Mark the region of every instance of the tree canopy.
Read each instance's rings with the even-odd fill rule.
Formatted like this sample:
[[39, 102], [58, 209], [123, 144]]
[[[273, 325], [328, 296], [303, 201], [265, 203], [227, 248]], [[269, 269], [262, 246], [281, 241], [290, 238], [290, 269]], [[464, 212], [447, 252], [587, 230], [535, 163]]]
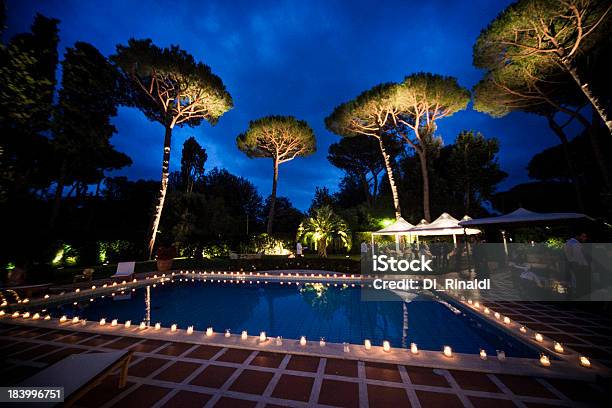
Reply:
[[499, 14], [481, 33], [474, 46], [473, 61], [476, 67], [492, 71], [501, 69], [506, 72], [514, 73], [520, 78], [527, 76], [541, 80], [552, 80], [557, 77], [560, 70], [568, 73], [597, 111], [610, 130], [612, 126], [607, 108], [600, 102], [583, 75], [578, 69], [579, 58], [595, 48], [599, 42], [609, 34], [611, 4], [604, 0], [521, 0], [512, 4]]
[[125, 103], [140, 108], [149, 119], [170, 127], [181, 125], [198, 126], [203, 119], [214, 125], [222, 115], [233, 107], [233, 101], [221, 79], [213, 73], [210, 67], [201, 62], [196, 62], [192, 56], [175, 44], [167, 48], [161, 48], [153, 44], [150, 39], [129, 39], [127, 46], [118, 45], [116, 54], [110, 58], [119, 66], [127, 79], [128, 91]]

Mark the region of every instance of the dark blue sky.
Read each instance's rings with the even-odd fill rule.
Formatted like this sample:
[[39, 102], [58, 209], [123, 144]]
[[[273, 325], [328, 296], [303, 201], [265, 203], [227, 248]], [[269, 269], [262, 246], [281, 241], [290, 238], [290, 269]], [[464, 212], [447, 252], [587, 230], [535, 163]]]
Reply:
[[[292, 115], [308, 121], [317, 136], [318, 153], [281, 165], [278, 195], [288, 196], [301, 210], [308, 208], [316, 186], [325, 185], [334, 191], [342, 174], [326, 160], [328, 146], [339, 138], [325, 130], [323, 120], [338, 104], [381, 82], [401, 81], [406, 74], [424, 71], [457, 77], [461, 85], [471, 88], [483, 74], [472, 66], [472, 46], [479, 33], [510, 1], [501, 0], [379, 1], [235, 1], [51, 0], [42, 1], [8, 0], [7, 35], [28, 30], [36, 11], [60, 19], [60, 55], [77, 40], [91, 42], [105, 55], [113, 54], [116, 44], [126, 42], [130, 37], [151, 39], [160, 47], [177, 44], [211, 67], [223, 80], [234, 99], [235, 107], [223, 116], [215, 127], [205, 124], [197, 128], [185, 128], [174, 130], [171, 170], [179, 169], [181, 145], [191, 134], [208, 150], [207, 170], [217, 165], [253, 181], [264, 197], [270, 193], [272, 168], [270, 159], [249, 159], [235, 147], [235, 136], [245, 130], [250, 120], [269, 114]], [[500, 164], [511, 176], [501, 186], [502, 190], [527, 179], [525, 166], [533, 154], [558, 142], [542, 118], [523, 114], [512, 114], [502, 119], [493, 119], [470, 108], [438, 123], [438, 130], [446, 143], [451, 143], [462, 129], [478, 130], [488, 137], [498, 137], [501, 145]], [[117, 173], [132, 178], [159, 179], [163, 138], [162, 126], [148, 121], [137, 109], [122, 108], [114, 121], [119, 132], [111, 140], [117, 148], [132, 157], [134, 165]]]

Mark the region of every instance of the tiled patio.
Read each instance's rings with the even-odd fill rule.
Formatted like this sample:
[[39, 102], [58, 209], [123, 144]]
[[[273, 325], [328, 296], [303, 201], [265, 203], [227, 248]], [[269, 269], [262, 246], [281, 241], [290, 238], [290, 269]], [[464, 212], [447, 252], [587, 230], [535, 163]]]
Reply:
[[[606, 390], [600, 385], [583, 382], [430, 368], [315, 357], [209, 346], [175, 342], [16, 326], [6, 322], [0, 328], [0, 353], [3, 357], [2, 377], [14, 384], [70, 354], [108, 351], [118, 349], [135, 350], [135, 356], [129, 370], [128, 385], [122, 390], [117, 389], [117, 376], [112, 376], [77, 402], [78, 407], [136, 406], [141, 407], [273, 407], [334, 406], [357, 407], [462, 407], [526, 407], [603, 405]], [[516, 318], [534, 316], [527, 306], [519, 308], [512, 305]], [[549, 322], [552, 328], [556, 324], [574, 324], [559, 316], [560, 322]]]
[[505, 302], [485, 302], [484, 305], [511, 318], [516, 321], [551, 338], [576, 351], [590, 357], [607, 366], [612, 368], [612, 318], [574, 308], [570, 302], [563, 304], [551, 304], [539, 302]]

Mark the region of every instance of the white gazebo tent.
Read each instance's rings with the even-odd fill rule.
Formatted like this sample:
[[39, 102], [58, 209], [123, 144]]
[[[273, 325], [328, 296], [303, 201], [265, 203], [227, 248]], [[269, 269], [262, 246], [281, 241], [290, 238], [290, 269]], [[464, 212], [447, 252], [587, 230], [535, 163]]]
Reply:
[[395, 236], [396, 250], [399, 251], [399, 236], [407, 236], [412, 237], [413, 234], [410, 233], [410, 230], [415, 226], [408, 222], [401, 217], [396, 221], [384, 228], [380, 230], [371, 233], [372, 249], [374, 246], [374, 235], [391, 235]]
[[[455, 247], [457, 244], [456, 236], [464, 234], [467, 235], [473, 235], [478, 234], [482, 231], [474, 228], [465, 228], [459, 224], [459, 221], [447, 213], [443, 213], [435, 220], [429, 224], [423, 223], [423, 221], [409, 231], [411, 233], [418, 238], [420, 236], [452, 236]], [[470, 219], [467, 215], [461, 219], [464, 220]]]
[[[574, 219], [584, 219], [593, 220], [592, 218], [584, 214], [578, 213], [539, 213], [527, 210], [521, 207], [514, 211], [504, 215], [470, 220], [461, 221], [459, 224], [463, 227], [467, 227], [491, 225], [513, 225], [541, 223]], [[502, 231], [502, 235], [505, 252], [508, 253], [505, 231]]]

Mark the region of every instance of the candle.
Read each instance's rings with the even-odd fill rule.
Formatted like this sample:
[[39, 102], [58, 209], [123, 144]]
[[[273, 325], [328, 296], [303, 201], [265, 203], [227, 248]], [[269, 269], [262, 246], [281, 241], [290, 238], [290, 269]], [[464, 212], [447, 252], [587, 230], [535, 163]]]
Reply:
[[473, 303], [472, 299], [469, 299], [467, 300], [468, 304], [472, 305]]
[[364, 346], [366, 350], [370, 350], [371, 348], [371, 341], [368, 339], [367, 338], [364, 342]]
[[282, 344], [282, 338], [281, 336], [277, 336], [276, 340], [276, 344], [277, 346], [281, 346]]
[[389, 352], [391, 349], [390, 342], [386, 340], [384, 341], [383, 342], [383, 349], [385, 352]]
[[142, 330], [146, 329], [146, 324], [145, 322], [141, 322], [139, 326], [139, 329]]
[[260, 342], [265, 342], [267, 338], [266, 335], [265, 331], [261, 331], [263, 332], [260, 332], [259, 338]]
[[20, 316], [20, 313], [16, 311], [17, 312], [15, 312], [11, 315], [14, 319], [15, 318]]
[[481, 349], [479, 355], [480, 355], [480, 359], [485, 360], [487, 359], [487, 354], [485, 350], [483, 349]]
[[230, 330], [228, 328], [225, 332], [225, 337], [228, 338], [231, 336]]
[[51, 316], [50, 315], [46, 315], [44, 319], [45, 320], [50, 320], [51, 318]]
[[[40, 318], [40, 317], [39, 313], [35, 313], [32, 318], [34, 320], [36, 320]], [[4, 312], [2, 311], [1, 315], [4, 315]]]
[[564, 348], [563, 347], [560, 343], [555, 341], [554, 344], [554, 350], [559, 353], [563, 353], [564, 352]]
[[418, 348], [416, 343], [411, 343], [410, 349], [412, 354], [418, 354], [419, 352]]
[[124, 325], [125, 328], [130, 328], [131, 326], [131, 320], [129, 320], [125, 322]]
[[155, 326], [155, 330], [159, 330], [161, 329], [161, 325], [160, 323], [156, 323]]
[[504, 317], [503, 322], [506, 324], [510, 324], [511, 321], [509, 317], [505, 316], [507, 317]]
[[100, 326], [104, 326], [106, 324], [106, 320], [107, 319], [104, 318], [100, 319], [99, 324]]
[[68, 316], [64, 315], [60, 318], [60, 322], [62, 322], [62, 323], [66, 321], [67, 321], [67, 317]]
[[321, 338], [319, 342], [320, 347], [325, 347], [326, 343], [324, 339], [325, 338]]
[[484, 311], [485, 314], [489, 314], [490, 312], [490, 310], [486, 307], [485, 306]]
[[306, 346], [307, 342], [305, 336], [301, 336], [300, 341], [300, 345], [302, 346]]
[[190, 335], [192, 334], [194, 329], [193, 326], [188, 326], [187, 330], [187, 334]]
[[545, 367], [551, 366], [549, 365], [551, 364], [550, 362], [549, 357], [545, 355], [541, 355], [540, 360], [539, 360], [541, 365]]
[[118, 320], [117, 319], [113, 319], [111, 322], [111, 326], [117, 326], [118, 322]]
[[243, 330], [241, 334], [241, 338], [242, 340], [246, 340], [248, 335], [246, 330]]
[[208, 336], [209, 337], [213, 335], [213, 329], [212, 327], [208, 327], [206, 330], [206, 336]]
[[579, 361], [580, 361], [580, 365], [587, 368], [591, 367], [591, 363], [589, 359], [588, 358], [584, 356], [580, 356]]
[[79, 317], [73, 317], [72, 322], [73, 323], [78, 323], [79, 321]]
[[343, 344], [343, 352], [347, 353], [351, 351], [350, 350], [349, 343], [345, 342]]
[[444, 346], [443, 353], [446, 357], [452, 357], [452, 348], [449, 346]]
[[75, 293], [79, 293], [80, 292], [80, 288], [76, 288], [78, 289], [75, 289]]
[[540, 333], [536, 333], [535, 336], [535, 340], [539, 342], [543, 342], [543, 337]]
[[29, 312], [25, 312], [22, 317], [25, 319], [29, 318], [30, 317], [30, 313]]
[[501, 350], [497, 350], [497, 357], [499, 361], [505, 361], [506, 358], [505, 351]]
[[527, 330], [524, 326], [521, 326], [519, 330], [520, 332], [524, 334], [525, 332], [526, 334]]
[[501, 316], [499, 312], [495, 312], [494, 315], [496, 319], [500, 319], [500, 315]]
[[47, 299], [51, 296], [49, 294], [45, 294], [44, 297], [44, 299]]
[[173, 332], [177, 331], [177, 326], [176, 324], [172, 324], [171, 327], [171, 332]]

